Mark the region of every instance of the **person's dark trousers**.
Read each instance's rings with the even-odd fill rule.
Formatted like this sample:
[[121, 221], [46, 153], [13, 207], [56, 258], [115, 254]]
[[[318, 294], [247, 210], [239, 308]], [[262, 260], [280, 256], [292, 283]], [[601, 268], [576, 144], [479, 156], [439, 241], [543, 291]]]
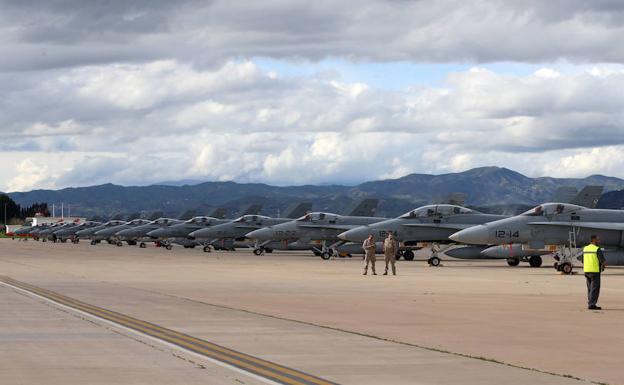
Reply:
[[587, 287], [588, 293], [588, 307], [590, 308], [596, 306], [597, 304], [600, 292], [600, 287], [601, 273], [585, 273]]

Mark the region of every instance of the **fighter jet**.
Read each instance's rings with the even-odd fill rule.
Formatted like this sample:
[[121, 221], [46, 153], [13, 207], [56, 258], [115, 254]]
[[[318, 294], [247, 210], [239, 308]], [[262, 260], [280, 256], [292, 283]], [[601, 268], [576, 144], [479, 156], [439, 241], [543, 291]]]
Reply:
[[148, 223], [141, 225], [121, 230], [114, 235], [118, 238], [118, 245], [119, 247], [121, 242], [125, 241], [129, 244], [140, 242], [139, 244], [140, 248], [145, 248], [146, 246], [145, 240], [154, 240], [146, 234], [158, 229], [165, 229], [170, 226], [182, 223], [184, 221], [168, 218], [159, 218]]
[[33, 239], [38, 241], [40, 239], [40, 235], [39, 235], [42, 231], [55, 227], [59, 226], [58, 222], [53, 224], [47, 224], [39, 225], [35, 226], [35, 228], [27, 232]]
[[[171, 250], [171, 243], [177, 243], [182, 245], [186, 248], [193, 248], [197, 245], [201, 245], [204, 243], [192, 237], [188, 239], [189, 234], [201, 229], [216, 225], [230, 222], [230, 220], [223, 219], [219, 219], [212, 217], [202, 216], [198, 216], [184, 222], [167, 227], [153, 230], [146, 234], [146, 235], [154, 240], [162, 242], [167, 249]], [[211, 250], [210, 245], [204, 245], [204, 251], [207, 252]]]
[[32, 232], [36, 230], [42, 230], [44, 226], [47, 228], [47, 226], [46, 225], [38, 225], [36, 226], [25, 226], [18, 229], [13, 232], [13, 236], [18, 237], [24, 237], [31, 236]]
[[[125, 222], [122, 224], [105, 228], [96, 232], [91, 236], [92, 243], [92, 244], [96, 244], [100, 241], [106, 240], [110, 243], [114, 243], [119, 246], [122, 246], [122, 242], [114, 235], [123, 230], [139, 226], [149, 223], [151, 221], [144, 219], [135, 219], [128, 222]], [[128, 243], [132, 246], [132, 240]]]
[[259, 248], [276, 241], [286, 244], [294, 242], [301, 244], [308, 244], [312, 241], [322, 241], [320, 248], [313, 246], [311, 248], [320, 253], [323, 259], [329, 259], [335, 252], [335, 248], [346, 242], [338, 238], [338, 235], [348, 230], [361, 226], [385, 220], [387, 218], [352, 216], [344, 216], [330, 213], [318, 212], [314, 212], [305, 215], [295, 220], [259, 229], [248, 233], [245, 237], [259, 241]]
[[75, 223], [71, 222], [67, 222], [61, 221], [46, 229], [42, 230], [37, 233], [38, 238], [40, 238], [43, 242], [50, 241], [56, 242], [56, 238], [53, 233], [59, 230], [66, 228], [75, 226]]
[[[542, 256], [552, 254], [554, 250], [540, 249], [535, 249], [523, 246], [522, 244], [506, 244], [495, 246], [488, 245], [480, 246], [468, 246], [460, 247], [447, 251], [446, 254], [453, 257], [460, 258], [478, 259], [482, 258], [495, 259], [506, 259], [509, 266], [516, 266], [522, 261], [528, 262], [531, 267], [540, 267], [542, 264]], [[595, 208], [605, 186], [586, 186], [579, 192], [573, 187], [562, 187], [557, 190], [553, 197], [553, 201], [569, 203], [589, 208]]]
[[26, 240], [29, 238], [36, 240], [38, 240], [38, 232], [39, 232], [48, 228], [51, 227], [51, 224], [41, 224], [34, 226], [25, 226], [18, 229], [13, 232], [13, 238], [17, 237], [19, 239]]
[[[311, 209], [311, 203], [302, 203], [293, 208], [286, 218], [274, 218], [258, 215], [244, 215], [230, 222], [204, 228], [190, 233], [189, 237], [196, 239], [203, 239], [212, 245], [217, 245], [224, 249], [233, 249], [236, 245], [236, 241], [240, 246], [250, 247], [251, 245], [245, 236], [251, 231], [265, 227], [288, 222], [303, 215]], [[263, 248], [257, 247], [254, 248], [254, 253], [260, 255], [267, 248], [269, 252], [273, 249], [266, 244]], [[275, 247], [282, 246], [279, 242]]]
[[184, 248], [195, 248], [195, 246], [204, 245], [204, 252], [212, 251], [210, 245], [205, 245], [201, 242], [194, 239], [187, 239], [187, 236], [194, 231], [201, 229], [207, 226], [229, 222], [230, 220], [224, 219], [228, 209], [220, 207], [214, 210], [209, 216], [196, 216], [189, 218], [180, 218], [185, 220], [184, 222], [164, 228], [150, 231], [147, 236], [158, 242], [168, 250], [172, 250], [172, 244], [178, 244], [184, 246]]
[[614, 265], [624, 264], [624, 258], [620, 258], [623, 251], [622, 235], [624, 230], [624, 210], [591, 209], [572, 204], [558, 203], [547, 203], [538, 206], [520, 215], [461, 230], [450, 237], [453, 241], [470, 244], [490, 245], [521, 244], [529, 249], [558, 251], [562, 262], [556, 265], [557, 269], [567, 273], [572, 272], [572, 258], [579, 245], [589, 244], [590, 236], [595, 234], [600, 237], [602, 246], [609, 248], [607, 263]]
[[94, 228], [102, 224], [100, 222], [92, 221], [85, 221], [85, 222], [71, 226], [65, 227], [54, 232], [54, 236], [63, 243], [70, 239], [72, 243], [78, 243], [79, 239], [76, 233], [83, 230]]
[[[403, 247], [424, 247], [431, 246], [432, 253], [428, 260], [429, 265], [438, 266], [441, 261], [438, 253], [444, 249], [441, 245], [449, 246], [451, 242], [448, 237], [459, 230], [506, 217], [501, 215], [486, 214], [460, 206], [447, 204], [423, 206], [394, 219], [387, 220], [355, 228], [340, 234], [339, 238], [346, 241], [361, 242], [371, 233], [377, 241], [383, 240], [391, 230]], [[404, 249], [402, 257], [407, 260], [413, 260], [415, 254], [409, 249]]]
[[98, 244], [101, 240], [92, 239], [93, 235], [98, 231], [117, 226], [125, 224], [126, 222], [122, 220], [111, 220], [107, 222], [94, 227], [87, 228], [77, 231], [75, 235], [77, 239], [90, 239], [92, 245]]

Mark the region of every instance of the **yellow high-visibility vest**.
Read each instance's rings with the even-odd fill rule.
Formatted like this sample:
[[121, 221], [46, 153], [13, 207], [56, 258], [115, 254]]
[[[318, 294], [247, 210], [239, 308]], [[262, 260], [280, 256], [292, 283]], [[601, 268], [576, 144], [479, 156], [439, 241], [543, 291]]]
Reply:
[[589, 244], [583, 248], [583, 264], [584, 272], [591, 273], [600, 273], [600, 265], [597, 252], [598, 254], [599, 247], [593, 244]]

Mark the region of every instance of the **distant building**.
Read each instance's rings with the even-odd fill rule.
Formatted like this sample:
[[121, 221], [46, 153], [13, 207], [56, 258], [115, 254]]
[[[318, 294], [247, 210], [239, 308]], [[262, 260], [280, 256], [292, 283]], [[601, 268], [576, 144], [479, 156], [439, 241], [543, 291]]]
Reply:
[[86, 221], [86, 218], [82, 217], [52, 217], [37, 216], [33, 217], [27, 217], [23, 226], [34, 226], [46, 224], [61, 223], [61, 222], [66, 223], [74, 222], [75, 223], [82, 223]]

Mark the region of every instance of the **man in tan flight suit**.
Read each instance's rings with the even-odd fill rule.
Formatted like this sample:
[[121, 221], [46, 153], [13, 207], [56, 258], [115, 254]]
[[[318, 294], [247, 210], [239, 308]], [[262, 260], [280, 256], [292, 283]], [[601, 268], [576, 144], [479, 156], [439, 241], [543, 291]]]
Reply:
[[392, 269], [393, 275], [396, 275], [396, 269], [395, 265], [396, 259], [396, 254], [398, 250], [398, 246], [392, 232], [389, 232], [388, 236], [384, 241], [384, 245], [385, 267], [385, 271], [383, 275], [388, 275], [388, 266], [390, 262]]
[[371, 265], [372, 275], [377, 275], [375, 270], [376, 254], [375, 256], [376, 247], [373, 235], [369, 234], [368, 238], [364, 242], [362, 246], [364, 250], [365, 254], [365, 266], [363, 275], [367, 275], [369, 264]]

